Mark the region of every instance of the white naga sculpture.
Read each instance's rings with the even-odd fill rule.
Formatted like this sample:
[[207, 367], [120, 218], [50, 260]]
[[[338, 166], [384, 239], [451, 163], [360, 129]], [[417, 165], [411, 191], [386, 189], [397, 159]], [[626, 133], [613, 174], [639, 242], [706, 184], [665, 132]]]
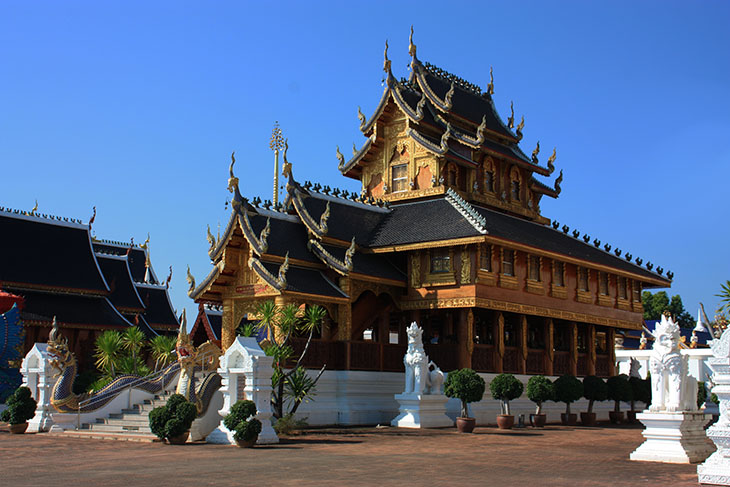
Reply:
[[440, 394], [444, 380], [444, 374], [433, 362], [428, 359], [423, 347], [422, 336], [423, 331], [414, 321], [406, 330], [408, 338], [408, 345], [406, 353], [403, 360], [405, 367], [405, 387], [404, 394]]
[[681, 355], [679, 350], [680, 332], [678, 324], [673, 321], [669, 313], [665, 312], [657, 325], [654, 333], [655, 339], [649, 362], [649, 369], [651, 374], [652, 400], [649, 410], [653, 412], [659, 412], [696, 411], [697, 383], [688, 373], [688, 357]]

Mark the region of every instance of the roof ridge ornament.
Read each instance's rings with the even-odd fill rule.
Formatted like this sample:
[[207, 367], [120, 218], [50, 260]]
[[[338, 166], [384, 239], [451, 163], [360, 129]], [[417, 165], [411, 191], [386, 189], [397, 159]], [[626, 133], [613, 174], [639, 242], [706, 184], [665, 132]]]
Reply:
[[451, 125], [447, 120], [446, 126], [446, 130], [443, 134], [440, 141], [440, 145], [441, 149], [444, 153], [448, 151], [449, 150], [448, 141], [451, 136]]
[[451, 110], [453, 106], [452, 98], [455, 90], [455, 85], [454, 81], [451, 81], [450, 89], [448, 91], [445, 96], [444, 101], [444, 106], [445, 106], [447, 110]]
[[416, 58], [416, 45], [413, 43], [414, 27], [412, 24], [410, 29], [409, 44], [409, 55], [413, 58], [414, 62]]
[[508, 128], [510, 129], [514, 129], [514, 112], [513, 101], [511, 101], [510, 104], [511, 114], [509, 118], [508, 119]]
[[452, 188], [448, 188], [446, 192], [446, 199], [455, 209], [460, 212], [472, 226], [481, 234], [488, 234], [487, 227], [486, 229], [487, 222], [485, 218], [480, 214], [467, 202], [457, 193]]
[[328, 231], [328, 221], [330, 214], [330, 201], [327, 201], [326, 207], [320, 218], [319, 226], [323, 235], [326, 235]]
[[383, 71], [388, 75], [392, 74], [391, 73], [391, 60], [389, 60], [388, 55], [388, 47], [389, 49], [387, 38], [385, 42], [384, 58]]
[[345, 163], [345, 159], [343, 154], [340, 151], [340, 149], [338, 145], [336, 147], [336, 155], [339, 162], [339, 166], [342, 167], [344, 167]]
[[486, 114], [484, 114], [482, 118], [481, 124], [478, 126], [477, 131], [476, 145], [481, 145], [485, 140], [485, 133], [487, 126]]
[[540, 151], [540, 144], [539, 140], [538, 140], [535, 148], [532, 153], [531, 159], [534, 164], [539, 164], [538, 157], [537, 157]]
[[360, 106], [358, 106], [358, 118], [360, 122], [360, 129], [362, 132], [367, 124], [367, 120], [366, 117], [363, 113]]
[[214, 235], [212, 233], [209, 224], [207, 226], [207, 235], [206, 237], [208, 242], [210, 246], [209, 251], [211, 251], [215, 248], [216, 244], [216, 239]]
[[259, 236], [259, 246], [263, 255], [268, 249], [268, 238], [270, 234], [270, 217], [267, 217], [266, 225], [262, 230]]
[[520, 122], [517, 127], [516, 130], [516, 134], [519, 142], [523, 137], [522, 131], [522, 129], [523, 131], [525, 123], [525, 119], [524, 115], [523, 115]]
[[195, 283], [195, 279], [191, 272], [189, 265], [187, 265], [186, 279], [189, 285], [188, 294], [189, 297], [192, 297], [194, 291], [196, 287]]
[[344, 262], [345, 266], [348, 271], [352, 271], [353, 267], [353, 257], [355, 253], [355, 248], [356, 244], [355, 237], [353, 235], [350, 246], [345, 253]]
[[286, 274], [289, 268], [289, 252], [287, 251], [285, 258], [283, 262], [279, 268], [277, 283], [279, 285], [279, 289], [282, 290], [286, 289], [287, 285], [287, 281]]
[[417, 105], [416, 109], [416, 113], [417, 121], [419, 121], [423, 119], [424, 115], [424, 110], [426, 103], [427, 100], [425, 92], [423, 92], [421, 97]]
[[555, 146], [552, 154], [549, 158], [547, 162], [547, 166], [551, 175], [554, 172], [555, 168], [554, 163], [556, 159], [556, 148]]
[[563, 180], [563, 171], [562, 168], [557, 179], [555, 180], [554, 185], [554, 189], [557, 195], [559, 195], [561, 191], [561, 184]]
[[35, 214], [38, 209], [38, 202], [36, 198], [35, 200], [35, 204], [33, 208], [31, 210], [29, 214], [30, 216], [35, 215]]
[[95, 220], [96, 214], [96, 206], [93, 206], [93, 213], [89, 220], [88, 225], [91, 230], [91, 228]]
[[493, 68], [494, 67], [490, 66], [490, 81], [487, 87], [487, 92], [490, 96], [494, 94], [494, 83], [493, 72]]

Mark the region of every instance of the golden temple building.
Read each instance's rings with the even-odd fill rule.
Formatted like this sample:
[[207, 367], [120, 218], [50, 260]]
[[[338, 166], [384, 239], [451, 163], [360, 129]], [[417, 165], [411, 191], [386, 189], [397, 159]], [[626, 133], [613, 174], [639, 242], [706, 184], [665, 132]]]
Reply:
[[513, 112], [505, 123], [495, 110], [493, 80], [485, 90], [439, 68], [419, 60], [412, 40], [410, 78], [398, 81], [392, 73], [386, 45], [384, 68], [387, 82], [378, 107], [369, 118], [357, 110], [365, 143], [348, 160], [337, 150], [341, 174], [361, 182], [360, 194], [295, 180], [284, 148], [285, 201], [279, 206], [241, 197], [232, 161], [228, 189], [235, 194], [229, 223], [218, 240], [209, 235], [212, 272], [197, 286], [189, 274], [191, 299], [207, 305], [222, 306], [221, 337], [223, 348], [232, 343], [237, 326], [251, 314], [260, 301], [321, 305], [329, 311], [320, 335], [310, 347], [304, 365], [335, 370], [402, 371], [406, 343], [405, 328], [413, 320], [423, 327], [426, 352], [445, 371], [469, 366], [479, 372], [560, 375], [564, 374], [609, 376], [614, 373], [613, 343], [616, 329], [642, 329], [642, 289], [671, 286], [672, 274], [621, 251], [542, 216], [539, 205], [543, 197], [558, 198], [563, 172], [550, 183], [540, 182], [554, 174], [556, 151], [541, 165], [539, 144], [528, 157], [520, 146], [525, 119], [516, 125]]

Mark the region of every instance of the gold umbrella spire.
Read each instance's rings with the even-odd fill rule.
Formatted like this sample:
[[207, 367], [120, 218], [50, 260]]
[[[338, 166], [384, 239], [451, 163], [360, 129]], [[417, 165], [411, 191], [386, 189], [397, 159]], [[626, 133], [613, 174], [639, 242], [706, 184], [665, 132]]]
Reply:
[[276, 120], [272, 133], [270, 141], [270, 149], [274, 151], [275, 157], [273, 193], [273, 198], [272, 200], [274, 209], [276, 209], [278, 202], [278, 190], [279, 182], [278, 184], [279, 153], [284, 147], [284, 139], [283, 134], [278, 122]]

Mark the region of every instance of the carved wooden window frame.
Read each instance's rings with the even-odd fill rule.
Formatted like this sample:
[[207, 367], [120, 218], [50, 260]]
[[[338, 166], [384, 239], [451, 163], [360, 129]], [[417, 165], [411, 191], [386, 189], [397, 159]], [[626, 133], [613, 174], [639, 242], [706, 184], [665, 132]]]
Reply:
[[[566, 264], [561, 261], [553, 259], [551, 269], [551, 296], [564, 299], [567, 298], [567, 289], [565, 285], [566, 277]], [[559, 282], [555, 279], [557, 275], [561, 276]]]
[[640, 281], [632, 280], [631, 291], [631, 305], [632, 311], [637, 312], [643, 312], [642, 293], [642, 284]]
[[613, 306], [614, 302], [613, 298], [611, 296], [611, 287], [612, 275], [607, 272], [599, 271], [597, 281], [598, 288], [597, 299], [597, 304], [604, 306]]
[[536, 294], [544, 294], [545, 289], [542, 277], [543, 257], [533, 254], [526, 254], [527, 268], [526, 291]]
[[[484, 161], [483, 166], [483, 173], [482, 180], [483, 190], [485, 194], [492, 194], [496, 193], [497, 189], [497, 185], [496, 174], [497, 174], [496, 165], [494, 161], [491, 157], [487, 157]], [[491, 189], [489, 188], [487, 182], [490, 181], [491, 183]], [[489, 181], [487, 177], [487, 176], [489, 174]]]
[[[429, 285], [449, 285], [456, 284], [454, 268], [454, 254], [453, 247], [446, 248], [442, 247], [440, 248], [435, 248], [427, 250], [427, 256], [428, 272], [424, 284]], [[434, 252], [446, 252], [448, 255], [448, 270], [433, 272], [433, 264]]]
[[[479, 246], [478, 262], [477, 277], [477, 281], [485, 284], [492, 285], [496, 285], [496, 274], [494, 270], [494, 245], [490, 243], [481, 243]], [[488, 263], [488, 268], [483, 267], [485, 259]]]
[[[592, 304], [592, 294], [590, 290], [590, 277], [591, 272], [589, 268], [581, 266], [576, 266], [576, 300], [581, 303]], [[583, 275], [585, 278], [585, 287], [582, 286]]]
[[[516, 250], [508, 248], [501, 247], [500, 252], [500, 267], [499, 282], [501, 287], [513, 289], [517, 289], [518, 285], [515, 269], [517, 257]], [[505, 263], [511, 263], [511, 274], [505, 273]], [[505, 260], [505, 257], [511, 254], [511, 262]]]
[[522, 183], [522, 176], [519, 169], [514, 165], [510, 171], [510, 201], [517, 203], [521, 202], [522, 198], [521, 196], [523, 184]]

